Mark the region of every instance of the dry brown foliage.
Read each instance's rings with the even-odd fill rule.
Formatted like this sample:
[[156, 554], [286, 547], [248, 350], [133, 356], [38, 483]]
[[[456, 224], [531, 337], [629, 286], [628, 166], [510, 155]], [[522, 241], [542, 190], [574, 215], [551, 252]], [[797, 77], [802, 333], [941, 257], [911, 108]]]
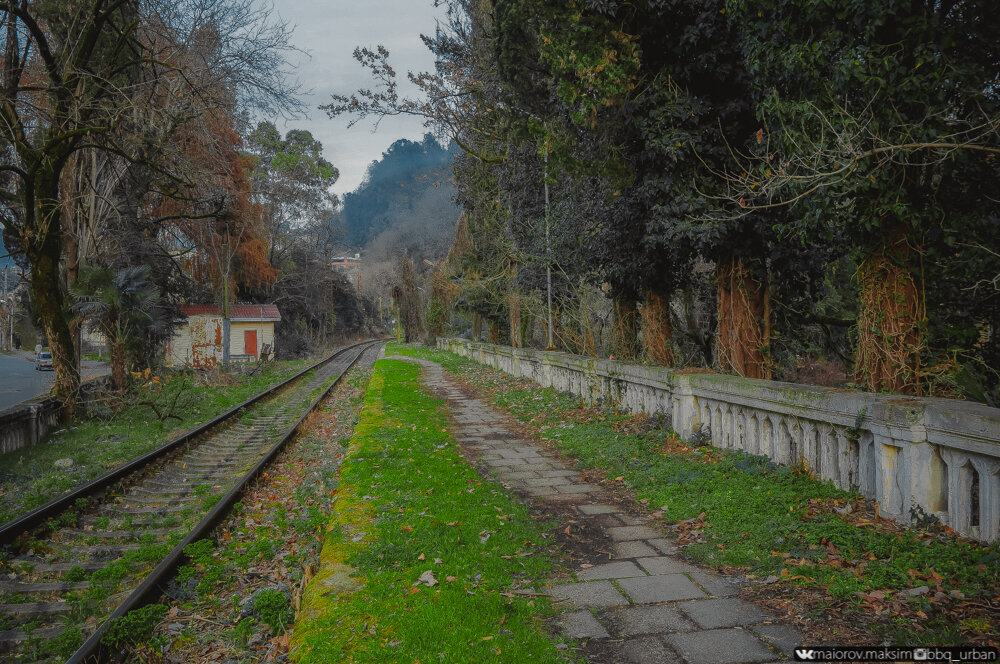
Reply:
[[672, 366], [675, 360], [672, 343], [673, 333], [673, 327], [670, 317], [670, 306], [669, 299], [649, 289], [645, 294], [644, 302], [641, 309], [642, 323], [642, 340], [647, 360], [652, 363], [664, 366]]
[[747, 270], [741, 257], [726, 257], [719, 260], [717, 267], [718, 309], [717, 356], [721, 370], [749, 378], [771, 379], [771, 366], [765, 351], [770, 342], [765, 335], [766, 322], [767, 294], [765, 285], [756, 280]]

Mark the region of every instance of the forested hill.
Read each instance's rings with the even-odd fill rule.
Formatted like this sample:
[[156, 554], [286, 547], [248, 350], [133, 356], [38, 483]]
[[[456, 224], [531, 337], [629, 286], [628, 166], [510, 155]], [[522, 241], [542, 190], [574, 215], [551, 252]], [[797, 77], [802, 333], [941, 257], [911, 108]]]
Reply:
[[450, 170], [453, 154], [441, 146], [429, 133], [419, 142], [401, 139], [393, 143], [383, 154], [382, 158], [369, 166], [364, 180], [357, 190], [344, 196], [343, 211], [348, 245], [355, 248], [366, 247], [386, 230], [403, 222], [413, 222], [414, 213], [418, 213], [428, 226], [428, 232], [434, 234], [434, 229], [440, 221], [451, 232], [460, 211], [451, 204], [453, 189]]

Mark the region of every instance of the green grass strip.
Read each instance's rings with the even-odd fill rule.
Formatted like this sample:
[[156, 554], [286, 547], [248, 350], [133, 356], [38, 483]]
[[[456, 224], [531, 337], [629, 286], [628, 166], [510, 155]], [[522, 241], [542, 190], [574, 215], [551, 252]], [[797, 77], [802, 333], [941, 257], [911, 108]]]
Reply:
[[684, 554], [710, 566], [737, 566], [750, 576], [764, 578], [772, 574], [793, 585], [825, 588], [832, 598], [852, 600], [859, 613], [865, 611], [859, 592], [885, 591], [889, 602], [899, 591], [927, 586], [930, 591], [906, 600], [909, 615], [898, 617], [886, 627], [885, 637], [902, 644], [963, 643], [973, 636], [1000, 635], [1000, 626], [981, 616], [957, 617], [953, 611], [1000, 595], [1000, 543], [986, 544], [944, 536], [940, 530], [912, 527], [898, 534], [834, 509], [861, 497], [855, 492], [843, 491], [796, 468], [778, 466], [765, 457], [709, 447], [693, 447], [679, 454], [676, 433], [651, 421], [638, 430], [633, 417], [610, 408], [587, 407], [579, 398], [502, 374], [448, 352], [391, 344], [387, 352], [435, 360], [459, 377], [492, 393], [492, 402], [533, 427], [541, 438], [553, 441], [583, 467], [602, 469], [609, 478], [622, 477], [622, 485], [655, 509], [661, 509], [667, 523], [678, 523], [705, 515], [704, 524], [692, 523], [701, 535], [684, 548]]
[[541, 621], [554, 612], [544, 598], [513, 594], [551, 576], [555, 562], [547, 547], [544, 524], [535, 520], [499, 486], [483, 479], [462, 457], [449, 432], [444, 403], [420, 390], [418, 366], [394, 360], [380, 360], [374, 368], [360, 419], [342, 467], [338, 495], [321, 558], [321, 569], [306, 589], [291, 641], [293, 661], [303, 664], [334, 662], [428, 662], [451, 661], [490, 662], [566, 662], [566, 657], [542, 628]]

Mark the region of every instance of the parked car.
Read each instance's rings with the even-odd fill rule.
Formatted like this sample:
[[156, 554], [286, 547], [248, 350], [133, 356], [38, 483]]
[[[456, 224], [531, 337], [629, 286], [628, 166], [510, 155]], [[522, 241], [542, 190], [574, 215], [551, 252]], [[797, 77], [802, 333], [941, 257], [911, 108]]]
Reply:
[[51, 352], [47, 351], [41, 351], [36, 355], [35, 370], [54, 370], [52, 359]]

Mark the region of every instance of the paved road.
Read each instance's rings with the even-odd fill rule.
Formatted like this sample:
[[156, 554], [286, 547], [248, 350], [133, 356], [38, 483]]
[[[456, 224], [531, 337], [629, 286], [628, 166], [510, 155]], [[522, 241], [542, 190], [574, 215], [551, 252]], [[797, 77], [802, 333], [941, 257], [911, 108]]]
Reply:
[[[0, 354], [0, 411], [8, 408], [20, 402], [49, 392], [54, 381], [55, 371], [35, 371], [32, 352], [15, 351], [14, 355]], [[82, 368], [84, 377], [108, 374], [106, 363], [84, 362]]]

